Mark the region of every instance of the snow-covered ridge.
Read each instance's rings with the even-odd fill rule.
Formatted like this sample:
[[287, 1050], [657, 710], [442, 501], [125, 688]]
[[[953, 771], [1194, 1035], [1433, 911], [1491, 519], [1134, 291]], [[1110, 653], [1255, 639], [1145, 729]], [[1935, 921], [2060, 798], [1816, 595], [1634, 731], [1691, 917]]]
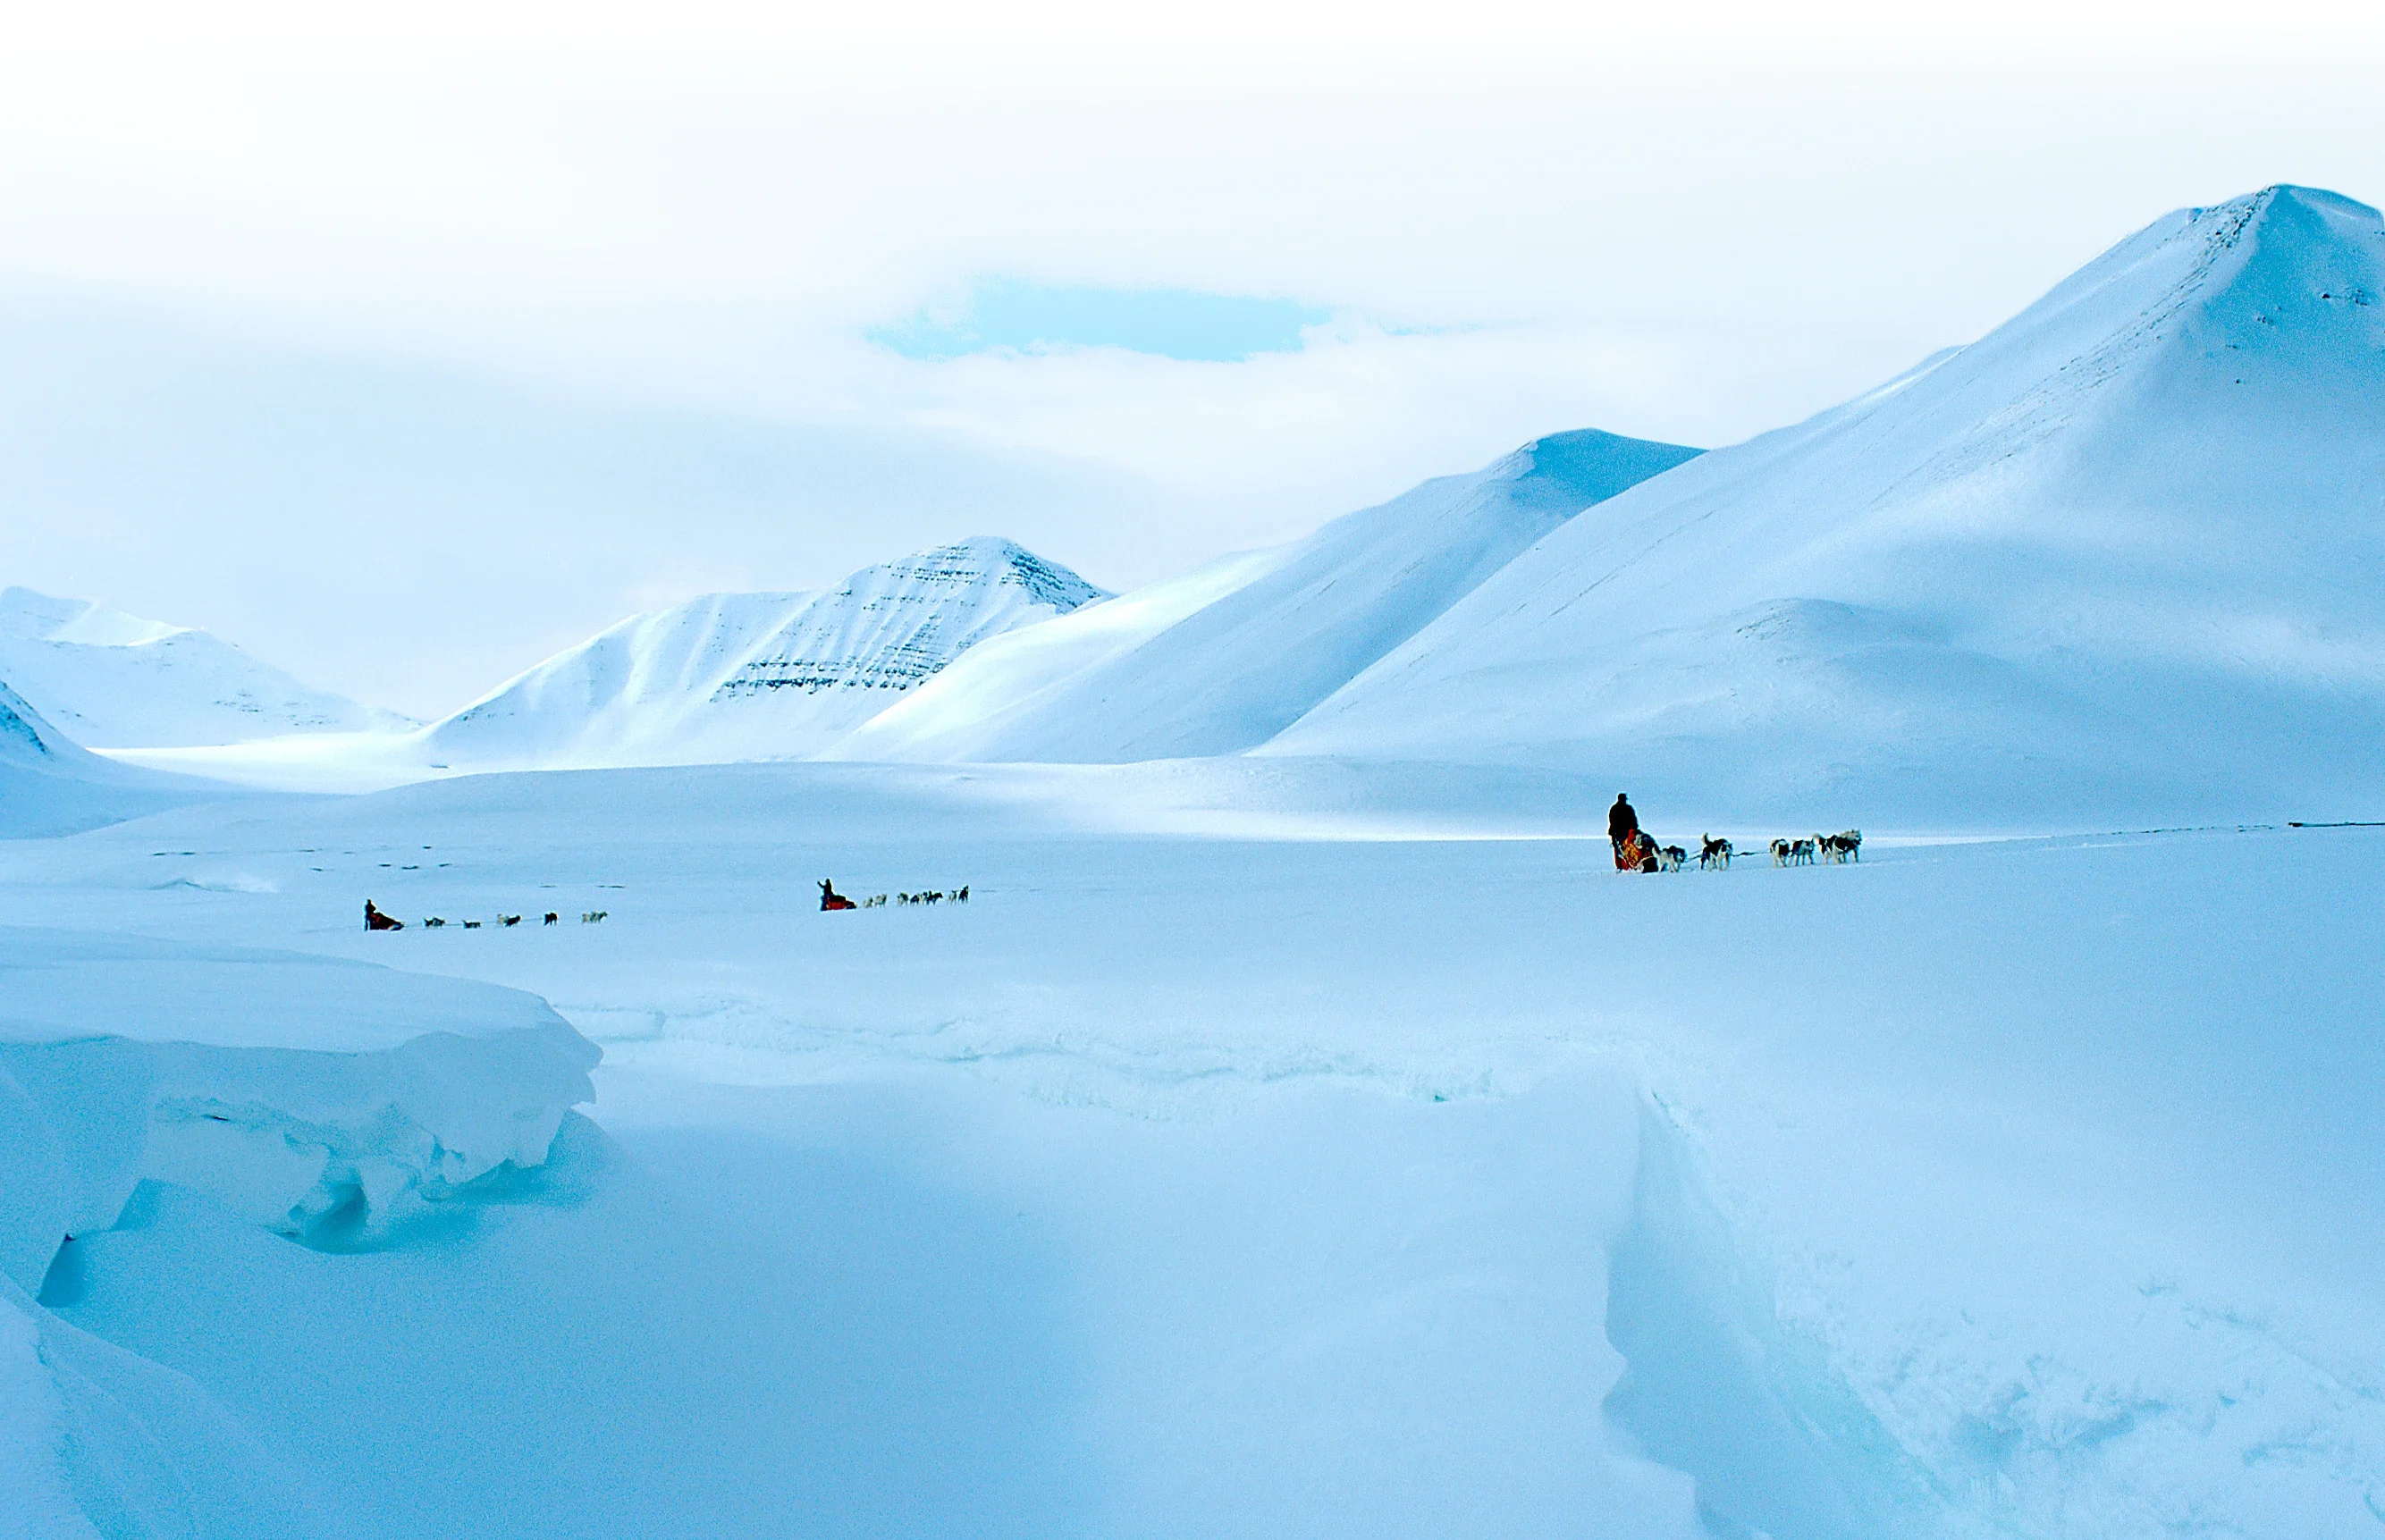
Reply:
[[601, 745], [627, 747], [668, 739], [755, 644], [802, 610], [815, 595], [804, 592], [712, 593], [664, 610], [631, 617], [515, 677], [426, 731], [422, 740], [434, 758], [502, 759], [531, 763], [563, 762], [592, 753]]
[[2385, 590], [2378, 586], [2377, 510], [2385, 498], [2385, 224], [2375, 210], [2329, 192], [2279, 186], [2209, 209], [2180, 210], [2121, 242], [1988, 336], [1815, 419], [1700, 458], [1556, 530], [1267, 744], [1261, 752], [1571, 766], [1745, 818], [1827, 801], [1872, 820], [1980, 827], [2029, 817], [2062, 820], [2366, 816], [2385, 797], [2373, 745], [2385, 731]]
[[1076, 611], [1105, 595], [1078, 575], [1003, 538], [978, 537], [867, 568], [818, 594], [715, 595], [626, 622], [520, 676], [421, 735], [426, 756], [438, 764], [518, 767], [694, 763], [800, 757], [825, 747], [991, 637]]
[[589, 1074], [600, 1053], [535, 997], [500, 987], [287, 952], [181, 945], [124, 936], [0, 927], [0, 1270], [33, 1294], [63, 1236], [107, 1228], [144, 1178], [193, 1186], [274, 1230], [306, 1238], [330, 1225], [350, 1232], [381, 1226], [505, 1164], [538, 1166], [568, 1108], [593, 1099]]
[[1345, 515], [1283, 549], [1227, 559], [1091, 610], [1011, 634], [972, 653], [828, 752], [853, 760], [1118, 762], [1231, 753], [1263, 742], [1430, 621], [1529, 546], [1590, 506], [1694, 457], [1695, 450], [1580, 430], [1546, 436], [1471, 474], [1435, 478], [1386, 503]]
[[407, 726], [403, 719], [311, 687], [201, 630], [144, 619], [88, 601], [56, 598], [19, 587], [0, 590], [0, 676], [63, 733], [83, 746], [100, 748], [168, 747], [222, 744], [294, 732], [383, 729]]

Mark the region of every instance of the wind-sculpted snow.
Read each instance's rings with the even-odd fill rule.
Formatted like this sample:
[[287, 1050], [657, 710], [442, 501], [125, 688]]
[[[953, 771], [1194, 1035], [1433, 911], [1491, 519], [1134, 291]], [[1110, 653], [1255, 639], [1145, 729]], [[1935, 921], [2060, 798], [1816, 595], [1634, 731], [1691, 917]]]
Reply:
[[2180, 211], [2117, 246], [1994, 332], [1810, 422], [1705, 455], [1557, 529], [1260, 751], [1561, 765], [1748, 818], [1779, 815], [1824, 796], [1862, 802], [1871, 816], [1953, 828], [2049, 818], [2080, 828], [2116, 820], [2266, 817], [2325, 809], [2354, 816], [2385, 800], [2385, 770], [2371, 747], [2385, 731], [2385, 225], [2375, 211], [2327, 192], [2279, 187], [2216, 208]]
[[665, 612], [633, 618], [523, 675], [431, 728], [419, 740], [423, 757], [441, 765], [523, 766], [711, 763], [806, 756], [848, 732], [989, 638], [1077, 610], [1104, 595], [1079, 576], [1005, 540], [980, 537], [865, 569], [820, 594], [716, 594]]
[[[266, 1536], [350, 1534], [349, 1519], [323, 1506], [310, 1477], [284, 1467], [212, 1396], [184, 1377], [85, 1335], [44, 1308], [77, 1295], [75, 1245], [135, 1219], [139, 1194], [181, 1190], [261, 1228], [318, 1245], [384, 1244], [411, 1216], [470, 1192], [496, 1173], [541, 1166], [568, 1108], [593, 1096], [588, 1074], [600, 1054], [535, 999], [504, 989], [287, 952], [176, 944], [117, 935], [0, 926], [0, 1512], [30, 1534]], [[243, 1299], [234, 1310], [272, 1313], [290, 1305], [270, 1296]]]
[[224, 744], [296, 732], [388, 730], [408, 725], [403, 719], [307, 686], [204, 631], [147, 620], [85, 601], [57, 599], [21, 588], [0, 590], [0, 674], [65, 735], [86, 747], [169, 747]]
[[593, 1096], [587, 1074], [599, 1054], [536, 999], [507, 990], [291, 953], [195, 947], [100, 934], [0, 927], [0, 1097], [6, 1099], [0, 1267], [29, 1293], [38, 1289], [63, 1236], [107, 1229], [142, 1180], [171, 1181], [206, 1193], [262, 1225], [299, 1238], [371, 1234], [502, 1166], [539, 1165], [565, 1112]]
[[1420, 628], [1516, 555], [1584, 509], [1694, 457], [1695, 450], [1581, 429], [1534, 441], [1478, 473], [1436, 478], [1384, 504], [1342, 516], [1293, 546], [1225, 560], [1074, 615], [1019, 631], [983, 648], [828, 751], [851, 760], [1119, 762], [1231, 753], [1262, 743]]

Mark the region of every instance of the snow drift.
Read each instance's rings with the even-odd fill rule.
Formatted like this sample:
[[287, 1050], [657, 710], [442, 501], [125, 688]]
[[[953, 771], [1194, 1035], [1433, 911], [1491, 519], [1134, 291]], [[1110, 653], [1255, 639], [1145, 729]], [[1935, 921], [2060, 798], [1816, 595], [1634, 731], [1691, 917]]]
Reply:
[[54, 598], [19, 587], [0, 591], [0, 675], [62, 734], [89, 748], [173, 747], [221, 744], [296, 732], [358, 731], [406, 727], [404, 719], [310, 687], [204, 631], [147, 620], [91, 602]]
[[1432, 479], [1387, 503], [1347, 515], [1291, 546], [1233, 558], [989, 644], [829, 751], [832, 757], [861, 760], [1119, 762], [1231, 753], [1265, 741], [1413, 634], [1521, 552], [1589, 506], [1693, 457], [1693, 450], [1580, 429], [1534, 441], [1477, 473]]
[[818, 594], [715, 595], [626, 622], [536, 667], [424, 732], [421, 742], [434, 762], [510, 766], [610, 765], [701, 763], [802, 756], [822, 748], [991, 637], [1074, 611], [1105, 595], [1076, 574], [999, 537], [978, 537], [858, 571], [836, 588]]
[[[145, 1181], [170, 1183], [279, 1233], [323, 1245], [378, 1238], [420, 1205], [456, 1194], [500, 1167], [541, 1164], [570, 1105], [590, 1100], [598, 1051], [531, 995], [305, 955], [56, 930], [0, 927], [0, 1512], [40, 1535], [343, 1534], [350, 1528], [212, 1397], [184, 1377], [74, 1329], [39, 1303], [66, 1239], [110, 1230]], [[289, 1304], [268, 1297], [243, 1302], [269, 1313]]]
[[1994, 332], [1810, 421], [1701, 458], [1558, 528], [1260, 751], [1571, 766], [1730, 816], [1791, 816], [1828, 807], [1873, 820], [1983, 827], [2122, 817], [2364, 816], [2385, 801], [2385, 774], [2373, 750], [2385, 727], [2385, 236], [2377, 211], [2325, 192], [2280, 186], [2215, 207], [2179, 211], [2117, 245]]
[[599, 1053], [535, 997], [498, 987], [305, 955], [65, 931], [0, 927], [0, 1271], [33, 1293], [64, 1236], [107, 1228], [142, 1179], [168, 1180], [203, 1191], [274, 1230], [300, 1237], [372, 1230], [503, 1165], [540, 1164], [565, 1111], [593, 1097], [588, 1074]]

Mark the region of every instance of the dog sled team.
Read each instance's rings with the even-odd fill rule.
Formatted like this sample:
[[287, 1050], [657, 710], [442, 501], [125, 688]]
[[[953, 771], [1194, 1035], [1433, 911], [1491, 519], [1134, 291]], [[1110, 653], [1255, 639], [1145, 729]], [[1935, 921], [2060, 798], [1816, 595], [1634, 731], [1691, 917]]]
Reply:
[[[820, 909], [823, 913], [884, 907], [890, 900], [890, 895], [881, 893], [856, 900], [835, 891], [831, 880], [820, 879]], [[970, 900], [970, 887], [964, 885], [953, 890], [927, 890], [892, 895], [893, 901], [905, 905], [930, 905], [947, 901], [966, 903]], [[370, 932], [404, 930], [405, 923], [380, 910], [374, 900], [368, 899], [364, 906], [365, 927]], [[602, 924], [608, 916], [608, 910], [584, 911], [579, 918], [583, 925]], [[496, 914], [494, 923], [501, 928], [510, 928], [524, 923], [524, 914]], [[425, 929], [443, 928], [450, 923], [442, 916], [430, 916], [421, 923]], [[561, 919], [556, 912], [544, 912], [541, 925], [555, 926]], [[463, 929], [483, 928], [482, 920], [466, 919], [459, 922]]]
[[[404, 929], [405, 924], [379, 909], [374, 901], [368, 898], [364, 906], [365, 926], [369, 931], [393, 931]], [[501, 913], [493, 918], [498, 928], [511, 928], [521, 925], [526, 917], [523, 913], [506, 914]], [[581, 913], [581, 920], [584, 924], [600, 924], [606, 918], [609, 912], [601, 910]], [[427, 930], [445, 927], [450, 922], [443, 917], [433, 915], [423, 920], [422, 927]], [[541, 926], [554, 926], [561, 921], [557, 912], [543, 912]], [[483, 928], [484, 922], [477, 919], [464, 919], [459, 922], [461, 928], [469, 929]]]
[[[1677, 872], [1683, 868], [1691, 854], [1682, 845], [1664, 845], [1641, 828], [1636, 811], [1620, 792], [1609, 811], [1609, 834], [1617, 871], [1629, 873]], [[1775, 838], [1768, 846], [1776, 865], [1812, 864], [1818, 861], [1836, 863], [1860, 861], [1861, 831], [1849, 829], [1834, 835], [1817, 835], [1810, 838]], [[1728, 870], [1735, 851], [1730, 840], [1703, 834], [1696, 860], [1700, 870]]]
[[[820, 911], [832, 912], [884, 907], [889, 901], [889, 895], [882, 893], [856, 900], [835, 891], [831, 880], [822, 879], [818, 883], [820, 889]], [[965, 903], [969, 900], [970, 888], [966, 885], [953, 890], [930, 890], [893, 895], [893, 901], [904, 905], [938, 903], [947, 900]]]

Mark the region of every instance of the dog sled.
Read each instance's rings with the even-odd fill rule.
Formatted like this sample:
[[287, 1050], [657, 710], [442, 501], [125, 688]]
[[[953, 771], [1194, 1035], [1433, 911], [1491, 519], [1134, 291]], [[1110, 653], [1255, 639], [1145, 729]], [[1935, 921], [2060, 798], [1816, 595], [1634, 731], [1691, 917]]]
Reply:
[[1634, 830], [1615, 844], [1615, 859], [1617, 871], [1629, 873], [1656, 873], [1660, 868], [1659, 851], [1655, 841], [1642, 831]]

